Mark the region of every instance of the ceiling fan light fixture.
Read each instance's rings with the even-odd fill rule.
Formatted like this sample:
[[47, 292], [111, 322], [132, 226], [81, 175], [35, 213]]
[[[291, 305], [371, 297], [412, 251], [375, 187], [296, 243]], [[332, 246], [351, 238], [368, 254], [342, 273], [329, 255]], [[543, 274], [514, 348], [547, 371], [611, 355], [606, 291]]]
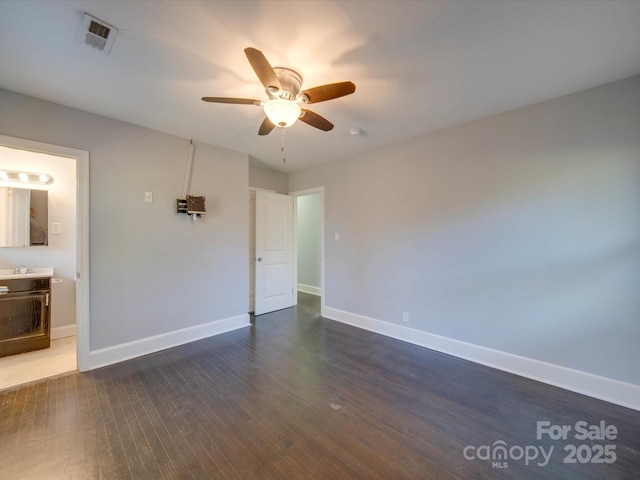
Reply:
[[273, 124], [280, 127], [290, 127], [299, 118], [302, 112], [300, 106], [294, 101], [277, 98], [267, 101], [264, 105], [264, 110], [266, 115]]
[[284, 128], [292, 125], [298, 120], [314, 128], [327, 132], [333, 129], [334, 125], [324, 117], [306, 108], [302, 109], [301, 105], [324, 102], [354, 93], [356, 88], [352, 82], [348, 81], [322, 85], [301, 91], [302, 81], [302, 76], [296, 71], [286, 67], [272, 67], [262, 52], [252, 47], [243, 49], [253, 70], [264, 87], [269, 100], [265, 101], [243, 98], [217, 97], [202, 97], [202, 101], [217, 103], [262, 106], [266, 116], [259, 127], [258, 135], [262, 136], [267, 135], [277, 126], [281, 127], [281, 132], [284, 140]]

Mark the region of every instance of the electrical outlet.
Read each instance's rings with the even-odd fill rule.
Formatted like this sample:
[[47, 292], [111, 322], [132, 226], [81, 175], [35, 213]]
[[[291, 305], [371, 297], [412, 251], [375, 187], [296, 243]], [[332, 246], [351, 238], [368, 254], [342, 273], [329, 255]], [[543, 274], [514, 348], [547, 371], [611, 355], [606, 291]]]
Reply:
[[402, 321], [405, 323], [409, 323], [409, 312], [403, 312], [402, 315]]

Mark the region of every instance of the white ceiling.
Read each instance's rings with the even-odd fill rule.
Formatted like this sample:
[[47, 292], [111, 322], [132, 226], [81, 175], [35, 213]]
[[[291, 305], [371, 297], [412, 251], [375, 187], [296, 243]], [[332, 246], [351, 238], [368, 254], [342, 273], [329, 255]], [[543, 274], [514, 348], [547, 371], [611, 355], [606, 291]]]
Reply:
[[[76, 108], [249, 154], [256, 163], [286, 172], [372, 149], [414, 136], [640, 74], [640, 0], [495, 1], [185, 1], [26, 1], [0, 0], [0, 87]], [[335, 129], [326, 133], [299, 122], [286, 130], [286, 165], [282, 165], [281, 140], [278, 128], [265, 138], [256, 135], [264, 113], [256, 106], [212, 104], [201, 101], [201, 96], [225, 96], [267, 99], [242, 50], [250, 45], [261, 50], [273, 66], [293, 67], [304, 76], [303, 88], [350, 80], [358, 86], [355, 94], [309, 107], [334, 123]], [[121, 29], [109, 56], [77, 41], [84, 10]], [[365, 134], [357, 138], [347, 134], [350, 128], [361, 128]]]

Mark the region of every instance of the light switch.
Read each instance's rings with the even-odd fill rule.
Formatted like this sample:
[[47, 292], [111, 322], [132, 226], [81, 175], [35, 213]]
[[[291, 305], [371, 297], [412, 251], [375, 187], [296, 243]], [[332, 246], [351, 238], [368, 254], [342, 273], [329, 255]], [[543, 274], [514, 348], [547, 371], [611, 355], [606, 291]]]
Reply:
[[145, 192], [144, 201], [147, 203], [152, 203], [153, 199], [153, 195], [152, 192]]
[[61, 223], [59, 222], [52, 222], [51, 225], [51, 234], [61, 234]]
[[339, 233], [335, 233], [334, 236], [334, 238], [336, 242], [340, 241], [340, 237]]

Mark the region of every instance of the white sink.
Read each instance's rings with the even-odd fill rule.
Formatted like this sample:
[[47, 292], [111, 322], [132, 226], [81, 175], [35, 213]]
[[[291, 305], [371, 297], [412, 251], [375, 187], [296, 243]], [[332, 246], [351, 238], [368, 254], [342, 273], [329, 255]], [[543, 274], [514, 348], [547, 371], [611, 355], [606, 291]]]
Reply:
[[0, 280], [16, 279], [27, 278], [31, 278], [52, 277], [54, 273], [53, 267], [34, 267], [29, 270], [29, 273], [14, 273], [14, 268], [0, 268]]

